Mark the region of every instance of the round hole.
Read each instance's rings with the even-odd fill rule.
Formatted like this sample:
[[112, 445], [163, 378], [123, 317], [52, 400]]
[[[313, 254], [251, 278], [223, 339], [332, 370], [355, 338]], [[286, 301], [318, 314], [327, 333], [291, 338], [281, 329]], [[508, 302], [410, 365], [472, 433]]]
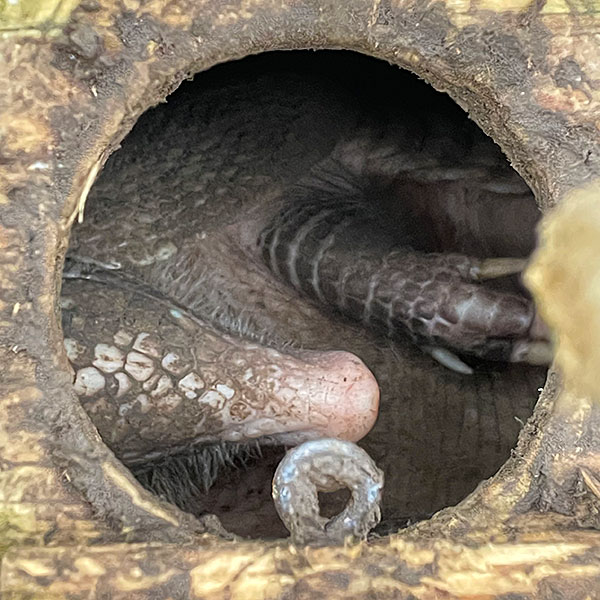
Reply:
[[[375, 376], [381, 392], [377, 424], [360, 442], [386, 474], [380, 533], [390, 532], [461, 500], [506, 461], [522, 424], [530, 415], [545, 376], [545, 367], [511, 362], [461, 351], [448, 352], [423, 341], [419, 318], [412, 328], [387, 331], [372, 320], [364, 302], [355, 309], [317, 298], [269, 265], [259, 239], [270, 219], [285, 206], [301, 206], [315, 181], [324, 183], [321, 190], [334, 215], [323, 240], [343, 221], [349, 198], [357, 226], [344, 240], [348, 253], [393, 240], [400, 252], [407, 246], [422, 253], [453, 253], [485, 259], [526, 258], [534, 246], [534, 227], [539, 217], [533, 195], [496, 147], [452, 101], [406, 71], [352, 52], [270, 53], [219, 66], [199, 75], [168, 97], [168, 103], [146, 112], [107, 164], [88, 196], [84, 222], [74, 227], [63, 282], [63, 325], [67, 354], [76, 372], [75, 391], [105, 440], [142, 483], [190, 512], [216, 512], [228, 529], [245, 536], [272, 537], [286, 535], [271, 504], [270, 479], [286, 445], [297, 441], [292, 435], [280, 437], [263, 422], [254, 433], [233, 426], [221, 435], [210, 421], [225, 407], [231, 423], [242, 422], [261, 402], [246, 389], [240, 368], [219, 379], [217, 352], [209, 353], [213, 364], [195, 351], [205, 342], [188, 337], [199, 321], [211, 328], [210, 343], [242, 362], [249, 356], [245, 350], [236, 356], [235, 339], [299, 356], [306, 351], [343, 351], [355, 354]], [[530, 300], [516, 273], [478, 284], [492, 291]], [[188, 413], [190, 401], [210, 409]], [[360, 229], [376, 218], [381, 229]], [[254, 435], [258, 443], [237, 444]], [[218, 341], [222, 334], [233, 342]]]

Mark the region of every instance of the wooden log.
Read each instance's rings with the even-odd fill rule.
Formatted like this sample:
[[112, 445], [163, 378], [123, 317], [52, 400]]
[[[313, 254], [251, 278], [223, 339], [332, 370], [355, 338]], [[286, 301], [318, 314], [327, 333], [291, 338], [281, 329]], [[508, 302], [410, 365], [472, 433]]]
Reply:
[[[578, 526], [598, 527], [599, 431], [595, 378], [583, 393], [563, 386], [554, 374], [513, 456], [499, 473], [458, 506], [413, 529], [368, 545], [345, 549], [298, 550], [281, 545], [225, 542], [215, 536], [197, 537], [210, 527], [146, 494], [105, 447], [73, 394], [57, 318], [58, 281], [70, 225], [83, 215], [87, 193], [103, 163], [145, 109], [164, 99], [185, 77], [223, 61], [276, 48], [344, 48], [369, 54], [408, 68], [450, 94], [502, 147], [546, 209], [586, 183], [593, 197], [600, 188], [600, 44], [600, 3], [516, 0], [443, 1], [405, 0], [279, 3], [273, 0], [233, 1], [226, 5], [209, 0], [41, 1], [4, 3], [0, 9], [0, 130], [0, 363], [1, 547], [4, 553], [0, 589], [5, 598], [120, 597], [262, 598], [365, 597], [491, 597], [517, 593], [524, 597], [587, 597], [600, 587], [598, 533], [578, 530]], [[559, 317], [550, 321], [571, 345], [586, 353], [598, 330], [567, 326]], [[596, 271], [565, 268], [561, 282], [574, 289], [586, 290]], [[554, 279], [545, 277], [535, 293], [561, 314], [570, 311], [569, 303], [543, 291]], [[563, 264], [565, 252], [545, 255], [554, 265]], [[550, 513], [540, 521], [538, 509], [565, 513], [565, 521]], [[598, 310], [598, 300], [591, 294], [583, 310]], [[574, 234], [567, 248], [589, 247]], [[171, 545], [194, 541], [203, 548]]]
[[510, 541], [494, 542], [475, 547], [441, 539], [416, 542], [393, 539], [350, 548], [292, 549], [270, 543], [258, 548], [258, 544], [215, 545], [203, 549], [168, 545], [118, 544], [74, 549], [67, 547], [14, 549], [5, 556], [2, 570], [3, 598], [25, 597], [38, 599], [106, 597], [112, 600], [158, 597], [201, 598], [241, 600], [248, 598], [272, 599], [353, 598], [489, 598], [513, 595], [523, 598], [563, 597], [573, 599], [586, 597], [600, 586], [600, 551], [595, 534], [590, 532], [563, 532], [549, 516], [540, 530], [514, 536]]

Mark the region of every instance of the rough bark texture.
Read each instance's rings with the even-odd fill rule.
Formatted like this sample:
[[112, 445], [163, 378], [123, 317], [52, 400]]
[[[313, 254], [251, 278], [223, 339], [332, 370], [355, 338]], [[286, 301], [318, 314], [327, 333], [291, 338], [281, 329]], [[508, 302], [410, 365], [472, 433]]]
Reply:
[[[5, 550], [0, 583], [3, 598], [167, 598], [470, 597], [477, 596], [582, 598], [600, 588], [598, 534], [579, 527], [598, 527], [600, 484], [600, 409], [597, 403], [563, 387], [553, 373], [510, 461], [457, 507], [444, 510], [431, 520], [396, 535], [349, 549], [295, 550], [275, 543], [232, 544], [215, 535], [197, 536], [216, 526], [198, 521], [145, 493], [101, 442], [72, 391], [58, 323], [57, 288], [70, 225], [82, 210], [89, 187], [102, 164], [145, 109], [161, 100], [190, 74], [227, 60], [271, 49], [343, 47], [382, 58], [413, 70], [440, 90], [447, 91], [500, 145], [536, 193], [541, 207], [548, 208], [585, 183], [592, 194], [600, 192], [600, 88], [599, 3], [512, 0], [472, 2], [380, 1], [319, 2], [150, 0], [55, 2], [4, 4], [0, 12], [0, 101], [3, 139], [0, 149], [0, 400], [0, 505], [0, 546]], [[578, 271], [579, 280], [596, 274]], [[585, 392], [593, 396], [599, 388], [593, 385]]]

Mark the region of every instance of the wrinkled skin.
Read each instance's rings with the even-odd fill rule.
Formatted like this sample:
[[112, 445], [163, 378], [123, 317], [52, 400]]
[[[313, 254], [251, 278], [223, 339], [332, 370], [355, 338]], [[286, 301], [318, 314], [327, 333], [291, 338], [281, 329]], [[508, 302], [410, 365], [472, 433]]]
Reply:
[[[177, 101], [142, 118], [120, 152], [114, 155], [89, 196], [85, 223], [74, 230], [70, 255], [145, 283], [215, 328], [261, 340], [282, 350], [287, 342], [306, 349], [343, 350], [356, 354], [376, 377], [381, 395], [380, 419], [364, 445], [386, 473], [384, 508], [390, 517], [421, 515], [461, 498], [479, 479], [491, 474], [507, 455], [521, 420], [527, 417], [544, 374], [541, 369], [474, 362], [475, 373], [469, 378], [443, 368], [402, 335], [392, 341], [323, 310], [279, 278], [267, 266], [258, 243], [260, 235], [288, 201], [286, 193], [322, 161], [341, 152], [345, 161], [366, 155], [365, 170], [374, 169], [386, 180], [385, 193], [369, 200], [404, 222], [433, 224], [396, 231], [401, 241], [421, 250], [465, 252], [472, 256], [525, 256], [532, 246], [532, 226], [536, 217], [530, 193], [507, 167], [497, 149], [469, 123], [456, 129], [442, 111], [438, 117], [419, 120], [419, 112], [413, 113], [412, 126], [386, 132], [383, 154], [356, 152], [355, 144], [375, 116], [399, 125], [398, 117], [414, 107], [397, 107], [365, 116], [364, 107], [329, 82], [307, 79], [305, 74], [244, 79], [240, 71], [222, 81], [215, 75], [212, 84], [181, 89]], [[82, 398], [93, 419], [107, 399], [103, 391]], [[412, 157], [403, 172], [398, 176], [398, 157]], [[501, 281], [498, 286], [514, 294], [515, 281]], [[403, 140], [390, 156], [389, 140]], [[415, 139], [420, 154], [414, 159]]]

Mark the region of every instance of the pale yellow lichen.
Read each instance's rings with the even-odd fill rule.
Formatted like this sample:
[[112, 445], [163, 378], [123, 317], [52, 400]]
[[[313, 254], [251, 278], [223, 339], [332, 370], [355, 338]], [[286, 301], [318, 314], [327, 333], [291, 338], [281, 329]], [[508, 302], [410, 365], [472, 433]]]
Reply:
[[584, 14], [590, 15], [591, 14], [600, 12], [600, 3], [596, 0], [547, 0], [541, 8], [540, 13], [543, 14], [565, 14], [569, 13]]
[[0, 0], [0, 33], [8, 34], [15, 33], [22, 35], [32, 35], [44, 29], [47, 33], [53, 26], [57, 26], [67, 22], [73, 10], [79, 4], [79, 0]]
[[533, 293], [542, 316], [553, 330], [556, 337], [556, 362], [563, 374], [569, 389], [584, 395], [590, 395], [600, 400], [600, 179], [569, 194], [552, 212], [543, 218], [539, 231], [539, 246], [525, 275], [525, 281]]

